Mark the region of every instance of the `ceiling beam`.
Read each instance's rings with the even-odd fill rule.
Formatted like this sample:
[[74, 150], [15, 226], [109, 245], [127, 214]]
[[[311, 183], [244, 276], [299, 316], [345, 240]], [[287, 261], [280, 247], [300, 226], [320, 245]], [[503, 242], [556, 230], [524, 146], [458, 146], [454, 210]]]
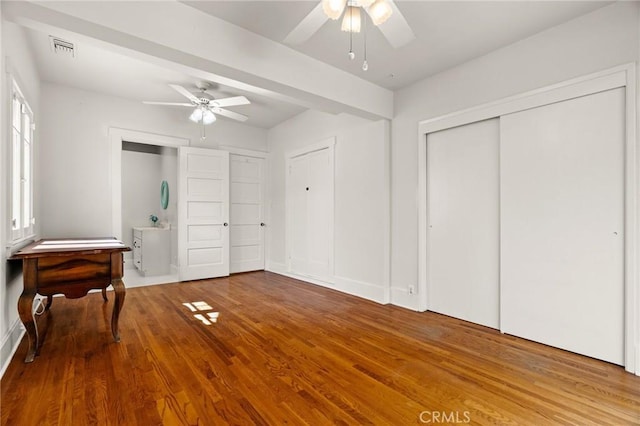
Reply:
[[2, 2], [4, 18], [30, 28], [77, 39], [211, 81], [310, 108], [333, 113], [348, 113], [371, 119], [393, 118], [393, 92], [300, 53], [288, 47], [270, 40], [178, 2], [50, 2], [36, 3], [21, 1], [17, 2]]

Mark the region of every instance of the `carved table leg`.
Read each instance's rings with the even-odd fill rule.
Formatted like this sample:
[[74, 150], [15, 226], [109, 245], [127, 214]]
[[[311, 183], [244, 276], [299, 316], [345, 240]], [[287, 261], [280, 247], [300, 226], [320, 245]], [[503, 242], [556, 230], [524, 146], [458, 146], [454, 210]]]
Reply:
[[106, 288], [102, 288], [102, 296], [104, 301], [107, 302], [108, 300], [106, 292]]
[[112, 285], [114, 289], [115, 297], [112, 316], [111, 326], [112, 330], [112, 334], [116, 342], [120, 341], [119, 329], [118, 327], [119, 315], [123, 305], [125, 297], [126, 291], [122, 279], [118, 278], [112, 280]]
[[37, 285], [37, 259], [23, 259], [23, 282], [24, 289], [18, 301], [18, 310], [21, 321], [26, 329], [29, 346], [25, 359], [25, 363], [33, 362], [35, 356], [38, 348], [38, 333], [37, 326], [33, 314], [33, 301], [36, 293]]
[[52, 305], [53, 297], [54, 296], [50, 295], [48, 296], [47, 297], [47, 302], [45, 306], [45, 311], [48, 311]]

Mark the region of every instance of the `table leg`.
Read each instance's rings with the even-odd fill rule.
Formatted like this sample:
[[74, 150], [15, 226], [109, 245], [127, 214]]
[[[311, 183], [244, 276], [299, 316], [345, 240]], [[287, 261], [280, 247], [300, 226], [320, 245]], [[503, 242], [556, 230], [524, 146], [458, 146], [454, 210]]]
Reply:
[[102, 296], [104, 301], [107, 302], [108, 300], [106, 292], [106, 288], [102, 288]]
[[18, 301], [18, 311], [20, 319], [26, 330], [29, 345], [25, 359], [25, 363], [33, 362], [38, 348], [38, 334], [37, 325], [33, 313], [33, 301], [36, 293], [37, 279], [37, 259], [25, 259], [23, 262], [23, 291]]
[[50, 295], [48, 296], [47, 297], [47, 302], [45, 306], [45, 311], [48, 311], [52, 305], [53, 297], [54, 296]]
[[121, 278], [117, 278], [112, 281], [112, 285], [114, 289], [115, 297], [112, 316], [111, 326], [112, 330], [112, 334], [116, 342], [120, 341], [119, 329], [118, 327], [119, 315], [123, 305], [125, 297], [126, 292], [125, 287], [123, 282]]

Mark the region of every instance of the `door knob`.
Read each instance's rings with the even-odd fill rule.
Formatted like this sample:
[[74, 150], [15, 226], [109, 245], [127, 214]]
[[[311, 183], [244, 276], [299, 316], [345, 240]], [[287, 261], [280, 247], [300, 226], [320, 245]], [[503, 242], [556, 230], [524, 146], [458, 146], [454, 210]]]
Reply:
[[229, 225], [227, 224], [229, 223], [225, 222], [224, 221], [223, 226], [227, 227]]
[[264, 225], [266, 224], [261, 222], [260, 225], [262, 227], [266, 226]]

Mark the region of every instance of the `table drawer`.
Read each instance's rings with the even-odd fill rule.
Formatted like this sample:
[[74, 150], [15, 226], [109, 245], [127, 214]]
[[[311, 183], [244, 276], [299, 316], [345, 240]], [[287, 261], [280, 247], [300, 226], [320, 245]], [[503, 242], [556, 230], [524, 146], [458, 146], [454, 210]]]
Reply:
[[97, 254], [77, 256], [56, 256], [40, 258], [38, 261], [38, 286], [42, 287], [81, 280], [110, 279], [111, 273], [111, 257], [109, 253]]

